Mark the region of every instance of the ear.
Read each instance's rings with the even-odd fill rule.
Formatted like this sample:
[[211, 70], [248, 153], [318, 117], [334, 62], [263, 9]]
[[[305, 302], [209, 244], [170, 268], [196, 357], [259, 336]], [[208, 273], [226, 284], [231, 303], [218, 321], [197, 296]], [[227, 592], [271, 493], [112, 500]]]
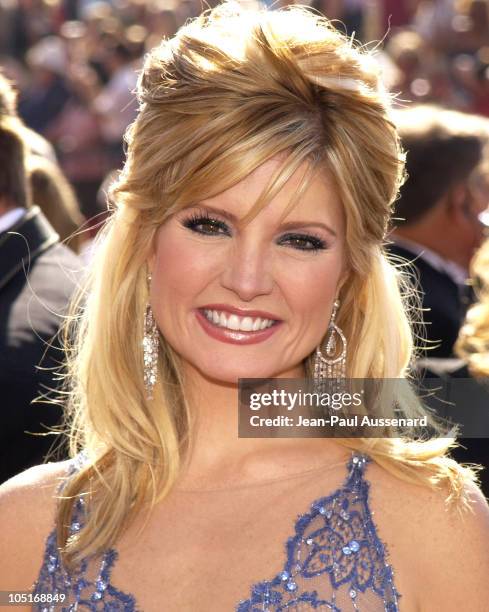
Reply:
[[350, 277], [350, 273], [351, 273], [349, 266], [345, 263], [344, 264], [337, 284], [336, 291], [336, 296], [338, 297], [340, 293], [342, 288]]
[[445, 196], [445, 205], [447, 213], [453, 220], [455, 222], [465, 221], [469, 212], [468, 208], [469, 198], [468, 186], [464, 183], [458, 183], [457, 185], [453, 186]]

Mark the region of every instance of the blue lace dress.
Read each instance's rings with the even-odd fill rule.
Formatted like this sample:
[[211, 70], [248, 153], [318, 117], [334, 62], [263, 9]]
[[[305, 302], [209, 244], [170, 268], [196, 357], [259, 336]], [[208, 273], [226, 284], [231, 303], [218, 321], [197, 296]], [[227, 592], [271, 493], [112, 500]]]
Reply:
[[[348, 464], [348, 472], [344, 484], [332, 494], [314, 501], [306, 512], [298, 516], [295, 526], [295, 532], [286, 543], [286, 563], [281, 572], [270, 579], [254, 584], [251, 588], [244, 587], [244, 599], [235, 605], [235, 612], [303, 612], [315, 610], [335, 612], [359, 611], [364, 612], [398, 612], [399, 595], [394, 584], [394, 573], [387, 561], [386, 547], [379, 538], [370, 512], [368, 498], [369, 484], [363, 476], [370, 458], [354, 452]], [[98, 557], [95, 573], [90, 559], [84, 560], [74, 573], [67, 574], [61, 566], [56, 545], [56, 533], [54, 529], [47, 538], [43, 563], [32, 594], [65, 594], [64, 603], [53, 605], [46, 603], [34, 604], [33, 609], [44, 612], [71, 612], [76, 610], [142, 612], [134, 596], [115, 588], [111, 583], [111, 571], [119, 556], [115, 549], [110, 549]], [[70, 528], [72, 535], [83, 528], [84, 502], [80, 497], [75, 505]], [[81, 454], [70, 463], [68, 476], [78, 470], [85, 457]], [[207, 610], [183, 611], [184, 612], [212, 612]]]

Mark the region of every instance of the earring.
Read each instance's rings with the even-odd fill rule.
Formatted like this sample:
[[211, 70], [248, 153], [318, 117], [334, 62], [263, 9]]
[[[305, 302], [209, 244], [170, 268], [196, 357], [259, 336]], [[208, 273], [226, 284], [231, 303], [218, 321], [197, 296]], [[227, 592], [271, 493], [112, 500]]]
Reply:
[[[146, 391], [146, 396], [148, 400], [153, 400], [153, 389], [157, 379], [158, 347], [159, 349], [159, 333], [150, 304], [148, 302], [144, 317], [144, 331], [142, 344], [143, 348], [144, 370], [144, 383]], [[151, 283], [151, 275], [147, 275], [148, 285]]]
[[[327, 334], [324, 355], [321, 349], [321, 344], [317, 346], [314, 361], [314, 384], [319, 385], [325, 383], [327, 379], [336, 379], [337, 384], [346, 377], [346, 365], [347, 341], [342, 330], [335, 322], [336, 316], [340, 303], [337, 299], [334, 303]], [[337, 344], [338, 338], [341, 342], [341, 352], [338, 353]]]

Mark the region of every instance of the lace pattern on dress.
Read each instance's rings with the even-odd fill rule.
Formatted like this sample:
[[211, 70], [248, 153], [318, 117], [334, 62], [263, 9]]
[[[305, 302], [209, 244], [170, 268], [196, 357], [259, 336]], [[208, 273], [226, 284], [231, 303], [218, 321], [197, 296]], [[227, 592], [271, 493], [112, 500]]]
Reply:
[[386, 560], [387, 551], [377, 534], [368, 503], [369, 484], [363, 477], [365, 466], [371, 459], [363, 455], [353, 454], [348, 465], [349, 472], [345, 485], [331, 495], [313, 502], [309, 512], [298, 517], [295, 527], [295, 535], [288, 540], [286, 546], [286, 563], [284, 569], [272, 580], [260, 582], [251, 588], [251, 598], [239, 603], [236, 612], [278, 612], [294, 610], [327, 610], [338, 612], [372, 610], [390, 612], [398, 612], [398, 601], [400, 596], [394, 585], [394, 572]]
[[[286, 562], [282, 571], [272, 579], [257, 583], [251, 587], [249, 599], [241, 601], [236, 606], [236, 612], [304, 612], [314, 610], [337, 612], [398, 612], [399, 595], [394, 584], [394, 573], [387, 561], [387, 551], [377, 534], [368, 503], [369, 484], [363, 477], [365, 466], [370, 460], [367, 456], [354, 453], [348, 464], [348, 475], [344, 485], [332, 494], [314, 501], [309, 512], [298, 516], [295, 527], [295, 535], [286, 542]], [[85, 559], [76, 570], [68, 575], [61, 566], [56, 543], [56, 529], [47, 538], [43, 564], [32, 594], [66, 594], [63, 605], [44, 603], [34, 604], [33, 609], [42, 612], [72, 612], [78, 609], [109, 612], [138, 612], [135, 597], [111, 586], [110, 575], [118, 556], [116, 549], [109, 549], [101, 557]], [[70, 529], [71, 535], [83, 528], [86, 509], [83, 498], [78, 498], [74, 508]], [[70, 465], [68, 477], [79, 469], [85, 459], [81, 452]], [[88, 578], [88, 568], [93, 560], [98, 565], [93, 579]]]
[[[73, 612], [79, 610], [84, 610], [110, 612], [138, 612], [135, 599], [132, 595], [126, 594], [115, 588], [110, 583], [111, 571], [118, 557], [117, 551], [109, 548], [98, 561], [95, 557], [84, 559], [76, 569], [69, 574], [65, 570], [61, 565], [57, 547], [56, 528], [49, 535], [46, 542], [43, 564], [37, 581], [34, 586], [33, 595], [64, 595], [65, 599], [60, 606], [60, 600], [52, 605], [42, 602], [34, 605], [32, 609], [41, 612]], [[80, 496], [74, 505], [70, 527], [70, 535], [75, 534], [83, 528], [86, 512], [85, 501]], [[73, 459], [68, 468], [67, 478], [79, 470], [86, 460], [86, 456], [82, 452]], [[94, 562], [98, 567], [95, 580], [90, 580], [87, 576], [89, 567], [93, 567]], [[66, 479], [58, 489], [58, 494], [62, 491]]]

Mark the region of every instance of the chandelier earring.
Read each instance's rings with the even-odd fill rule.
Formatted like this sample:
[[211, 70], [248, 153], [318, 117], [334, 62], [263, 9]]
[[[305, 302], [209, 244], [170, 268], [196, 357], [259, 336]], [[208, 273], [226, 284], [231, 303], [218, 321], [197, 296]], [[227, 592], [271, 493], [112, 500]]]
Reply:
[[332, 383], [336, 382], [338, 384], [341, 380], [346, 378], [346, 370], [347, 340], [342, 330], [336, 323], [336, 317], [340, 303], [338, 299], [334, 303], [330, 321], [324, 343], [320, 343], [316, 349], [314, 361], [314, 384], [319, 385], [326, 383], [328, 379], [332, 379]]
[[[142, 345], [143, 349], [144, 384], [146, 391], [146, 396], [148, 400], [153, 400], [153, 390], [157, 380], [157, 372], [159, 341], [159, 331], [149, 302], [147, 302], [144, 318], [144, 329]], [[151, 281], [151, 276], [149, 273], [147, 279], [149, 288]]]

